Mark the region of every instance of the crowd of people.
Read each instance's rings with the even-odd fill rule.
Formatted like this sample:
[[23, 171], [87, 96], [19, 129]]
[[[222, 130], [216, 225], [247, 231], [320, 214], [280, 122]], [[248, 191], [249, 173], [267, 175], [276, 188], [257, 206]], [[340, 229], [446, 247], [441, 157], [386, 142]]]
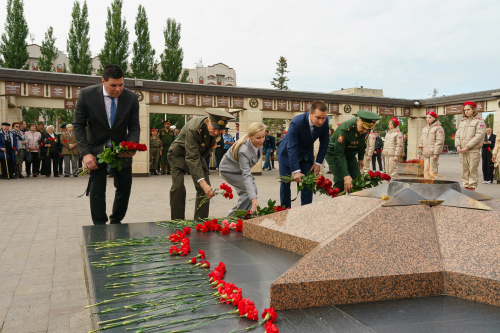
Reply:
[[11, 123], [3, 122], [0, 138], [0, 161], [3, 179], [13, 179], [29, 177], [37, 177], [41, 175], [59, 177], [63, 174], [65, 178], [71, 176], [78, 177], [78, 168], [82, 166], [82, 160], [79, 153], [72, 124], [62, 124], [59, 128], [59, 133], [56, 134], [52, 125], [45, 126], [43, 122], [31, 123], [28, 126], [26, 121]]
[[[251, 170], [265, 155], [264, 170], [274, 169], [274, 155], [278, 156], [280, 176], [292, 176], [297, 183], [309, 172], [319, 175], [325, 169], [332, 173], [335, 187], [347, 192], [352, 190], [353, 180], [370, 170], [370, 160], [375, 171], [376, 164], [394, 179], [398, 178], [398, 164], [407, 153], [407, 136], [400, 131], [398, 118], [391, 118], [383, 141], [373, 129], [381, 116], [369, 111], [359, 111], [356, 116], [338, 125], [335, 131], [330, 129], [326, 103], [316, 100], [311, 106], [311, 110], [293, 118], [286, 134], [278, 141], [261, 121], [248, 125], [247, 134], [240, 137], [237, 123], [235, 139], [228, 133], [227, 122], [235, 118], [223, 109], [211, 108], [204, 109], [209, 116], [192, 118], [179, 132], [166, 120], [162, 129], [152, 129], [150, 135], [150, 174], [170, 174], [172, 179], [170, 194], [171, 219], [185, 219], [186, 190], [184, 184], [185, 174], [191, 175], [197, 194], [194, 219], [206, 219], [209, 215], [210, 200], [215, 194], [210, 184], [209, 159], [214, 153], [216, 166], [222, 179], [235, 188], [240, 199], [228, 214], [240, 208], [254, 213], [258, 206], [258, 191]], [[124, 88], [124, 73], [118, 65], [107, 65], [103, 71], [102, 84], [82, 89], [77, 102], [73, 124], [61, 125], [57, 135], [52, 125], [45, 127], [44, 123], [28, 124], [24, 121], [11, 124], [4, 122], [0, 133], [0, 160], [3, 179], [14, 179], [28, 177], [41, 175], [59, 177], [78, 177], [78, 168], [83, 165], [90, 174], [88, 190], [93, 224], [105, 224], [108, 220], [105, 197], [107, 172], [113, 172], [116, 191], [110, 223], [120, 223], [127, 211], [132, 182], [132, 158], [136, 152], [121, 152], [122, 168], [109, 170], [105, 163], [99, 163], [96, 157], [103, 149], [121, 141], [138, 142], [140, 137], [139, 106], [136, 94]], [[495, 136], [478, 113], [476, 103], [464, 102], [463, 116], [455, 135], [455, 144], [460, 155], [463, 186], [470, 190], [476, 189], [479, 163], [482, 157], [485, 183], [491, 183], [493, 178], [493, 164], [499, 159], [500, 135]], [[439, 157], [442, 152], [446, 134], [435, 113], [431, 111], [426, 114], [427, 124], [421, 134], [418, 158], [423, 160], [425, 178], [437, 179]], [[286, 207], [291, 207], [291, 183], [282, 182], [280, 186], [280, 205]], [[303, 189], [301, 193], [301, 205], [311, 203], [313, 199], [311, 190]], [[104, 109], [100, 111], [93, 108], [93, 101], [104, 101]], [[117, 103], [123, 103], [125, 110], [117, 115]], [[108, 119], [101, 117], [104, 111]], [[117, 116], [121, 121], [115, 122]]]

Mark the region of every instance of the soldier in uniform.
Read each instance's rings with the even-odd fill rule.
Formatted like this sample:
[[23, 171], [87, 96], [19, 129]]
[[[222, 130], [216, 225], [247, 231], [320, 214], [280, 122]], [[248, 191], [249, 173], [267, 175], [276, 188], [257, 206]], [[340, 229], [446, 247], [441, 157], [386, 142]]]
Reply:
[[376, 123], [380, 118], [377, 114], [367, 111], [359, 111], [356, 118], [353, 118], [342, 123], [335, 131], [331, 138], [326, 155], [327, 162], [331, 169], [334, 176], [334, 186], [342, 191], [350, 192], [352, 188], [352, 180], [361, 176], [360, 169], [363, 169], [363, 161], [366, 147], [367, 133], [374, 128]]
[[159, 140], [158, 135], [158, 130], [153, 128], [151, 131], [150, 143], [149, 147], [150, 153], [150, 175], [159, 175], [157, 172], [159, 160], [160, 158], [160, 150], [162, 146], [162, 142]]
[[186, 190], [184, 184], [184, 177], [186, 173], [190, 172], [196, 189], [196, 197], [194, 219], [197, 220], [207, 218], [209, 214], [209, 202], [205, 203], [202, 207], [198, 208], [204, 194], [210, 198], [214, 196], [213, 191], [210, 185], [208, 170], [206, 163], [206, 158], [215, 143], [215, 138], [219, 135], [226, 126], [228, 120], [235, 118], [223, 109], [217, 108], [207, 108], [208, 117], [197, 117], [190, 120], [182, 129], [178, 137], [171, 145], [167, 154], [168, 161], [171, 167], [172, 181], [172, 185], [170, 193], [171, 219], [185, 219], [185, 212]]
[[170, 128], [172, 123], [167, 119], [164, 123], [164, 128], [160, 130], [159, 135], [163, 146], [161, 149], [161, 173], [163, 176], [166, 172], [170, 176], [170, 166], [167, 160], [167, 153], [170, 146], [175, 139], [174, 135], [174, 131]]

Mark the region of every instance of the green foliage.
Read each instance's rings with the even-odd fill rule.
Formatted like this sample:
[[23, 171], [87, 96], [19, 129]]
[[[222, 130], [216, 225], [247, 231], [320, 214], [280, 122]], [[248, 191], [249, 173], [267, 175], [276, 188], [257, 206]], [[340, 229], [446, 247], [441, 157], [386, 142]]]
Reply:
[[133, 44], [133, 55], [131, 65], [131, 76], [136, 78], [152, 80], [157, 80], [159, 77], [158, 69], [155, 63], [155, 51], [152, 47], [150, 41], [150, 36], [149, 32], [148, 21], [144, 7], [139, 5], [135, 26], [135, 32], [137, 39]]
[[179, 44], [180, 40], [181, 23], [176, 23], [175, 19], [167, 18], [167, 25], [164, 31], [165, 47], [164, 52], [160, 55], [162, 71], [161, 80], [177, 82], [178, 81], [182, 71], [183, 51]]
[[[164, 128], [164, 120], [165, 114], [155, 114], [151, 113], [150, 116], [150, 129], [157, 128], [155, 129], [160, 129]], [[176, 115], [168, 114], [166, 119], [170, 120], [171, 124], [176, 126], [177, 129], [181, 130], [185, 124], [185, 116], [183, 115]], [[190, 118], [191, 117], [188, 117], [188, 122]]]
[[[374, 131], [378, 131], [381, 132], [381, 136], [385, 136], [385, 131], [388, 130], [389, 120], [394, 117], [392, 116], [381, 116], [381, 118], [378, 122], [374, 128]], [[408, 122], [409, 118], [407, 117], [396, 117], [399, 121], [399, 128], [401, 132], [407, 134], [408, 132]]]
[[0, 53], [3, 57], [2, 62], [2, 67], [17, 69], [29, 69], [29, 55], [27, 49], [27, 44], [26, 39], [29, 33], [27, 23], [24, 17], [24, 5], [22, 0], [7, 0], [6, 10], [7, 14], [6, 21], [4, 26], [5, 30], [1, 37], [0, 46]]
[[491, 128], [493, 128], [494, 120], [494, 115], [495, 114], [491, 113], [487, 115], [485, 119], [485, 124], [489, 124]]
[[39, 56], [38, 67], [40, 71], [52, 71], [53, 66], [53, 62], [54, 62], [58, 55], [58, 51], [55, 45], [56, 38], [53, 35], [53, 29], [51, 25], [45, 34], [45, 38], [42, 42], [42, 45], [40, 49], [41, 57]]
[[26, 120], [27, 124], [32, 123], [38, 123], [40, 118], [41, 118], [45, 125], [51, 125], [56, 126], [58, 120], [59, 125], [64, 123], [68, 124], [73, 122], [74, 110], [60, 109], [33, 108], [32, 108], [22, 108], [22, 116], [24, 120]]
[[182, 73], [182, 75], [180, 81], [180, 82], [187, 83], [188, 81], [189, 72], [188, 70], [184, 70]]
[[114, 0], [111, 5], [111, 8], [108, 7], [107, 12], [107, 17], [105, 37], [105, 44], [99, 55], [100, 63], [101, 61], [100, 74], [101, 74], [104, 67], [110, 64], [114, 64], [120, 66], [124, 72], [126, 77], [128, 76], [127, 69], [127, 61], [129, 54], [129, 33], [126, 27], [126, 20], [121, 18], [122, 14], [123, 0]]
[[159, 129], [164, 128], [163, 121], [164, 123], [164, 114], [152, 113], [150, 115], [150, 129], [157, 128], [155, 129]]
[[445, 136], [445, 140], [444, 145], [448, 145], [448, 149], [450, 150], [454, 150], [455, 146], [454, 138], [450, 137], [455, 134], [457, 130], [455, 126], [454, 120], [454, 116], [452, 115], [439, 115], [438, 118], [444, 130]]
[[[89, 39], [90, 41], [89, 33], [88, 10], [87, 5], [85, 0], [81, 10], [79, 1], [75, 1], [73, 6], [72, 15], [72, 19], [67, 41], [67, 47], [69, 66], [69, 72], [76, 74], [81, 74], [90, 75], [92, 72], [92, 61], [91, 52], [89, 46]], [[67, 68], [63, 68], [63, 72], [67, 72]]]
[[277, 63], [276, 63], [278, 67], [277, 66], [276, 73], [277, 77], [272, 79], [271, 84], [274, 87], [279, 90], [289, 90], [289, 89], [286, 82], [290, 80], [285, 75], [290, 71], [286, 70], [287, 68], [287, 59], [282, 56], [280, 56], [280, 57]]
[[284, 125], [284, 121], [281, 119], [271, 119], [265, 118], [267, 119], [263, 119], [264, 124], [266, 125], [268, 130], [274, 134], [275, 137], [276, 133], [281, 133], [283, 132], [285, 127]]

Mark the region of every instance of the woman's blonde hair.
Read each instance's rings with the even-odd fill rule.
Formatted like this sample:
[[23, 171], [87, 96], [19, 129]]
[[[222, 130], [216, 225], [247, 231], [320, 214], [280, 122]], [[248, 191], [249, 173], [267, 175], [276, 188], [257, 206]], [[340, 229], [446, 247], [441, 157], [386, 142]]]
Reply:
[[257, 122], [250, 124], [248, 128], [247, 133], [239, 139], [233, 147], [232, 150], [233, 158], [237, 161], [239, 161], [238, 154], [239, 149], [242, 144], [246, 142], [249, 137], [254, 135], [259, 132], [266, 129], [266, 125], [261, 122]]

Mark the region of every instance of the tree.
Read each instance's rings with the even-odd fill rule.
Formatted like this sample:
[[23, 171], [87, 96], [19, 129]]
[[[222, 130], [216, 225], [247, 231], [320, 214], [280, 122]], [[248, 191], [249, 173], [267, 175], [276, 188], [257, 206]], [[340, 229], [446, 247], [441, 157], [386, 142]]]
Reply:
[[454, 115], [439, 115], [438, 118], [444, 130], [445, 136], [445, 140], [444, 145], [448, 145], [448, 149], [454, 150], [453, 149], [455, 148], [454, 135], [456, 133], [457, 129], [455, 126], [455, 119]]
[[290, 80], [284, 75], [289, 72], [287, 69], [287, 59], [282, 56], [280, 56], [279, 61], [276, 63], [278, 67], [277, 66], [276, 73], [277, 77], [272, 79], [271, 84], [272, 86], [279, 90], [289, 90], [289, 89], [286, 82]]
[[[375, 131], [381, 132], [381, 136], [385, 136], [385, 131], [388, 130], [388, 126], [390, 119], [394, 117], [395, 116], [381, 116], [380, 119], [374, 128], [374, 132]], [[407, 134], [408, 132], [408, 117], [395, 117], [398, 119], [399, 123], [399, 129], [402, 133]]]
[[139, 5], [138, 13], [136, 18], [135, 31], [137, 39], [133, 44], [133, 56], [131, 66], [132, 71], [131, 76], [137, 78], [153, 80], [157, 80], [159, 76], [158, 70], [154, 60], [155, 51], [152, 47], [150, 41], [150, 36], [149, 32], [148, 21], [144, 7]]
[[187, 70], [183, 70], [182, 75], [180, 81], [180, 82], [187, 83], [188, 81], [189, 71]]
[[494, 120], [494, 115], [495, 114], [491, 113], [487, 115], [485, 119], [485, 124], [489, 124], [491, 128], [493, 128]]
[[265, 118], [267, 119], [263, 119], [264, 124], [266, 125], [268, 130], [276, 135], [278, 133], [282, 133], [284, 130], [284, 121], [281, 119], [269, 119]]
[[89, 33], [88, 10], [87, 5], [85, 0], [81, 10], [79, 1], [75, 1], [73, 6], [72, 19], [67, 41], [67, 47], [69, 66], [69, 72], [76, 74], [81, 74], [90, 75], [92, 72], [92, 61], [91, 52], [89, 46]]
[[178, 82], [182, 71], [183, 51], [179, 44], [180, 39], [181, 23], [176, 23], [175, 19], [167, 18], [167, 25], [164, 31], [165, 47], [164, 52], [160, 55], [162, 71], [161, 80], [166, 81], [171, 81]]
[[38, 67], [40, 71], [52, 71], [53, 66], [53, 62], [54, 62], [58, 55], [58, 51], [54, 44], [55, 44], [56, 39], [53, 35], [53, 29], [51, 25], [45, 34], [45, 38], [42, 42], [42, 45], [40, 49], [41, 56], [38, 61]]
[[26, 39], [28, 36], [28, 26], [24, 17], [23, 0], [7, 0], [6, 10], [7, 14], [6, 21], [4, 26], [5, 30], [1, 37], [0, 46], [0, 54], [3, 56], [2, 65], [7, 68], [22, 69], [29, 69], [29, 55], [27, 49], [27, 44]]
[[126, 20], [121, 18], [122, 14], [123, 0], [114, 0], [110, 9], [108, 6], [107, 13], [108, 13], [107, 17], [105, 37], [105, 44], [99, 55], [100, 63], [100, 73], [102, 73], [102, 69], [109, 64], [114, 64], [120, 66], [124, 72], [126, 77], [128, 76], [127, 69], [127, 61], [129, 54], [129, 33], [126, 27]]
[[[150, 116], [150, 129], [154, 128], [159, 129], [164, 128], [164, 120], [165, 114], [157, 114], [151, 113]], [[185, 115], [175, 115], [169, 114], [167, 115], [166, 115], [168, 120], [170, 120], [171, 124], [176, 126], [177, 129], [182, 129], [185, 124]], [[188, 121], [191, 117], [192, 116], [188, 116]]]

